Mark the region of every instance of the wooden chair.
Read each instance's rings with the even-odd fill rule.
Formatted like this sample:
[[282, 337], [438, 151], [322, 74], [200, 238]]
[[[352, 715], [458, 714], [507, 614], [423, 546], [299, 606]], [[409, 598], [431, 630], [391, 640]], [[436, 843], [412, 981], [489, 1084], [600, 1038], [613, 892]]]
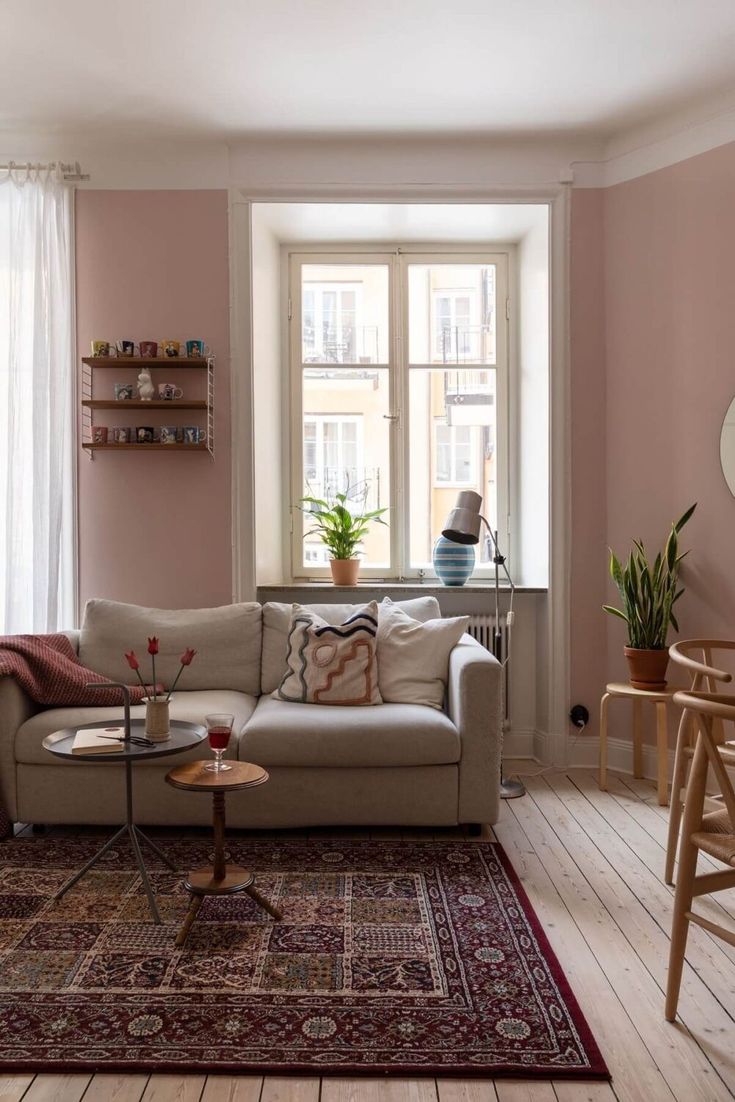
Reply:
[[[680, 707], [687, 710], [694, 723], [696, 735], [685, 798], [679, 852], [679, 864], [675, 896], [665, 1009], [666, 1020], [675, 1021], [689, 926], [692, 921], [735, 947], [735, 933], [691, 911], [693, 898], [735, 886], [735, 792], [725, 766], [735, 765], [735, 750], [722, 743], [723, 723], [729, 721], [735, 722], [735, 697], [722, 694], [686, 691], [677, 693], [674, 699]], [[718, 810], [705, 813], [706, 782], [710, 767], [714, 772], [725, 805]], [[700, 850], [729, 868], [696, 876], [697, 860]]]
[[[732, 674], [713, 666], [713, 653], [719, 651], [735, 651], [735, 641], [702, 639], [681, 640], [669, 648], [670, 658], [691, 676], [691, 690], [695, 692], [703, 690], [712, 693], [717, 691], [718, 683], [728, 683], [732, 681]], [[670, 804], [669, 823], [665, 869], [665, 883], [673, 884], [674, 866], [683, 804], [681, 794], [686, 784], [687, 772], [693, 756], [696, 729], [686, 708], [681, 715], [677, 736]]]

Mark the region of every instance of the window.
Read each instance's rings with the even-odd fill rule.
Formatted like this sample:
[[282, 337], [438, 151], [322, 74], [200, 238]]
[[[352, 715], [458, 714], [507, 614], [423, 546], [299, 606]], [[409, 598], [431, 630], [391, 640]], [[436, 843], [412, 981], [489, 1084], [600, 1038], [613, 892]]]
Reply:
[[[497, 300], [507, 292], [508, 253], [384, 253], [292, 253], [289, 258], [292, 438], [291, 459], [292, 552], [294, 578], [328, 574], [328, 558], [318, 538], [308, 535], [308, 514], [297, 508], [303, 495], [332, 499], [337, 492], [345, 492], [353, 510], [387, 508], [387, 525], [372, 528], [361, 549], [363, 576], [409, 577], [431, 572], [432, 548], [458, 489], [474, 489], [483, 497], [483, 513], [494, 528], [507, 513], [507, 324], [498, 325]], [[483, 546], [477, 549], [480, 565], [488, 560]]]
[[472, 487], [476, 480], [474, 454], [477, 445], [473, 429], [469, 426], [457, 426], [445, 423], [438, 423], [435, 428], [436, 436], [434, 452], [435, 456], [435, 481], [436, 485], [449, 484], [461, 487]]

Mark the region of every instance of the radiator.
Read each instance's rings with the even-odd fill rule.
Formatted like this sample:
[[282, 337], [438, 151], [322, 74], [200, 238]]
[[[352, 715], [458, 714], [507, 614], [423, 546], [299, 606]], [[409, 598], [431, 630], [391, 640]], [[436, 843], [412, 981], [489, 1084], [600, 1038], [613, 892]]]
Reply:
[[[467, 632], [474, 638], [487, 650], [493, 653], [495, 619], [493, 615], [471, 615]], [[508, 658], [509, 638], [509, 631], [506, 620], [506, 616], [501, 611], [500, 618], [500, 632], [499, 645], [500, 653], [495, 655], [502, 664]], [[506, 729], [509, 721], [508, 701], [509, 693], [509, 664], [505, 664], [503, 672], [503, 712]]]

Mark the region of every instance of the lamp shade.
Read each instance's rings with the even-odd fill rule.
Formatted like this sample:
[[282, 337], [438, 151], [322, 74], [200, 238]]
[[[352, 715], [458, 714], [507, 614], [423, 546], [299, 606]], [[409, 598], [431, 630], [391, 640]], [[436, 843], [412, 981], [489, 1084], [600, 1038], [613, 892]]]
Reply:
[[441, 534], [448, 540], [461, 544], [475, 544], [479, 542], [482, 519], [480, 512], [482, 504], [482, 497], [474, 491], [462, 491], [458, 494], [455, 506], [448, 516]]

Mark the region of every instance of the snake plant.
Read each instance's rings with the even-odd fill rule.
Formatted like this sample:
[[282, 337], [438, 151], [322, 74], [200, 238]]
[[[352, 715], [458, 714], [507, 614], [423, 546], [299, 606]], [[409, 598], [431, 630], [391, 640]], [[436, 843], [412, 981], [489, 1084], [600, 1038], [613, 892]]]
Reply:
[[659, 552], [651, 567], [643, 542], [635, 540], [627, 561], [624, 565], [611, 550], [609, 567], [611, 576], [620, 594], [622, 609], [603, 604], [605, 611], [625, 621], [628, 626], [628, 646], [635, 649], [656, 650], [666, 649], [669, 624], [679, 631], [674, 606], [685, 590], [678, 587], [680, 564], [688, 552], [678, 553], [678, 534], [691, 517], [696, 507], [695, 502], [672, 527], [663, 552]]

